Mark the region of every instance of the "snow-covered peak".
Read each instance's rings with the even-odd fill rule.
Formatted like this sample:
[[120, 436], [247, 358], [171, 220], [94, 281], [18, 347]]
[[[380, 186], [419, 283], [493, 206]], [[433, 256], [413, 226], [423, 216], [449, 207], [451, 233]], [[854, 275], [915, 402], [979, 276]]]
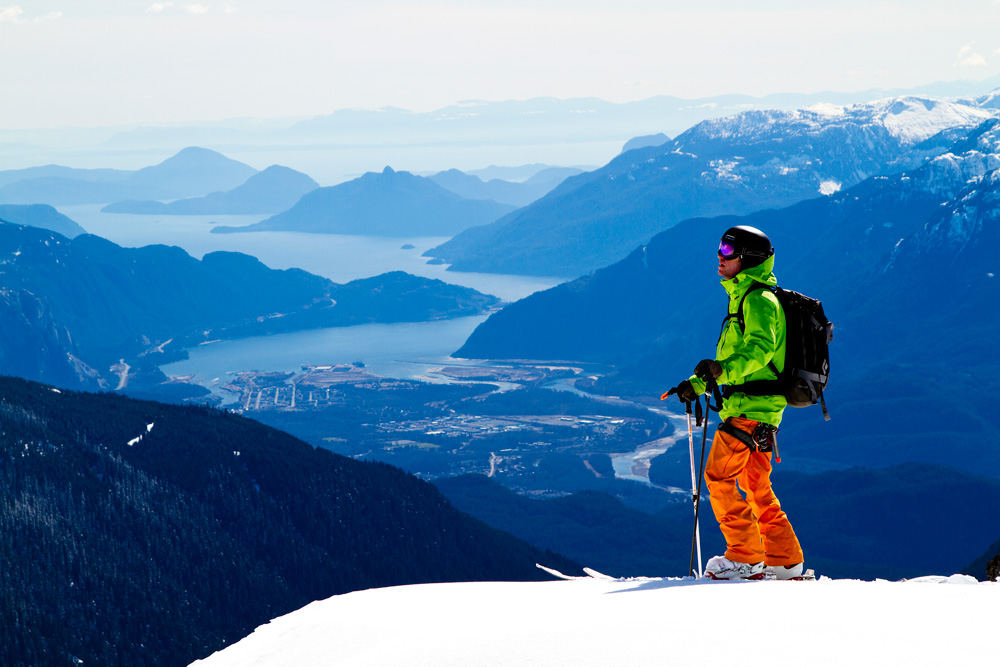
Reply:
[[816, 104], [806, 108], [792, 111], [770, 110], [750, 110], [726, 117], [706, 120], [689, 130], [690, 136], [743, 143], [751, 143], [797, 135], [818, 135], [834, 130], [856, 129], [882, 130], [903, 147], [911, 147], [947, 129], [973, 127], [997, 115], [997, 111], [972, 104], [917, 97], [898, 97], [840, 107], [830, 104]]
[[689, 665], [713, 665], [745, 659], [750, 645], [770, 667], [844, 665], [900, 665], [995, 664], [997, 647], [995, 612], [1000, 595], [1000, 584], [978, 583], [973, 578], [956, 575], [903, 582], [838, 580], [735, 582], [710, 582], [681, 579], [610, 581], [586, 579], [540, 583], [464, 583], [421, 585], [360, 591], [316, 602], [259, 628], [245, 639], [191, 666], [201, 667], [319, 667], [325, 665], [435, 667], [581, 667]]
[[[989, 110], [957, 103], [933, 99], [912, 97], [902, 97], [854, 106], [871, 108], [873, 122], [882, 124], [890, 133], [905, 143], [913, 145], [929, 138], [946, 129], [961, 127], [973, 127], [996, 115]], [[859, 109], [863, 114], [868, 109]]]
[[987, 109], [1000, 110], [1000, 87], [983, 96], [974, 100], [978, 106]]

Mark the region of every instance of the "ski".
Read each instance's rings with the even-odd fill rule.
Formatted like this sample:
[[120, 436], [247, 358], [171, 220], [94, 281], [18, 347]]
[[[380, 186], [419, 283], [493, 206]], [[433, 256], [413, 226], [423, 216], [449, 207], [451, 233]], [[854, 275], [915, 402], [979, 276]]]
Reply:
[[588, 567], [584, 567], [583, 570], [586, 574], [592, 578], [597, 579], [611, 581], [621, 581], [621, 579], [616, 578], [609, 575], [604, 574], [593, 569]]
[[661, 581], [663, 578], [653, 577], [625, 577], [617, 578], [600, 572], [592, 568], [586, 567], [582, 568], [587, 576], [577, 576], [565, 574], [555, 569], [536, 563], [536, 567], [560, 579], [567, 580], [593, 580], [611, 582], [638, 582]]
[[[806, 569], [802, 575], [783, 580], [781, 581], [816, 581], [817, 578], [813, 569]], [[778, 581], [778, 579], [772, 574], [769, 576], [765, 576], [764, 579], [767, 580]]]
[[[552, 568], [536, 563], [536, 567], [559, 579], [566, 580], [593, 580], [615, 582], [634, 582], [659, 581], [664, 579], [653, 577], [628, 577], [618, 578], [610, 576], [588, 567], [584, 567], [585, 576], [568, 575]], [[713, 582], [726, 582], [779, 581], [772, 573], [770, 576], [765, 575], [755, 579], [716, 579], [707, 575], [701, 578], [695, 578], [694, 581]], [[802, 575], [781, 581], [816, 581], [817, 577], [813, 569], [806, 569]]]
[[555, 569], [536, 563], [536, 567], [560, 579], [567, 580], [590, 580], [613, 581], [624, 581], [623, 579], [619, 579], [604, 574], [590, 568], [584, 567], [583, 570], [587, 576], [577, 576], [565, 574]]
[[544, 566], [540, 564], [536, 563], [536, 567], [544, 571], [557, 578], [565, 580], [579, 580], [592, 578], [588, 576], [574, 576], [565, 574], [555, 569]]

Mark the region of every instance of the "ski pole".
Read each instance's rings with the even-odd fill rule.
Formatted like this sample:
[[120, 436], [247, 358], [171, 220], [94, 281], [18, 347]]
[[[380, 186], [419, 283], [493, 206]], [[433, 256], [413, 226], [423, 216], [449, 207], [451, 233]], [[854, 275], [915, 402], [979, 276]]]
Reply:
[[[704, 474], [704, 459], [707, 437], [708, 424], [710, 415], [710, 411], [706, 411], [704, 415], [704, 426], [702, 444], [699, 462], [699, 472], [697, 480], [697, 490], [695, 496], [695, 516], [696, 536], [697, 532], [700, 505], [701, 485]], [[699, 562], [698, 564], [699, 572], [701, 572], [701, 564], [700, 541], [699, 539], [699, 552], [698, 556]], [[713, 379], [710, 384], [715, 384]]]
[[[692, 419], [692, 409], [691, 402], [685, 401], [685, 411], [687, 419], [689, 446], [689, 456], [691, 472], [692, 492], [693, 509], [695, 510], [695, 526], [692, 541], [692, 547], [688, 573], [695, 574], [700, 578], [702, 576], [701, 569], [700, 537], [697, 513], [696, 469], [694, 457], [694, 441]], [[698, 570], [696, 573], [694, 566], [696, 549], [697, 553]]]

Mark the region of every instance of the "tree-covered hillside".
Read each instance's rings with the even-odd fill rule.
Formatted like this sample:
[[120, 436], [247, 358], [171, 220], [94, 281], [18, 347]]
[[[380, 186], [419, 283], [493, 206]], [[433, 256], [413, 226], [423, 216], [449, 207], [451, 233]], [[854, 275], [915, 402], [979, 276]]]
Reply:
[[534, 565], [539, 559], [572, 569], [567, 560], [530, 547], [455, 510], [432, 486], [387, 465], [357, 462], [311, 446], [256, 422], [212, 409], [171, 406], [108, 395], [67, 392], [13, 378], [0, 378], [0, 603], [0, 664], [10, 667], [25, 665], [185, 665], [247, 635], [255, 626], [321, 598], [358, 589], [423, 582], [470, 580], [524, 580], [544, 578]]

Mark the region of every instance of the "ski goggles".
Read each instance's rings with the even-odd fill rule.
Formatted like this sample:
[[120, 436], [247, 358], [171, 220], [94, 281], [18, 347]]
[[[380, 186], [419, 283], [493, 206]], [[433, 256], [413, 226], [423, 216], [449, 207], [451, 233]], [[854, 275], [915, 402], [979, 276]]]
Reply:
[[726, 260], [731, 260], [740, 255], [740, 253], [732, 243], [723, 239], [720, 243], [718, 251], [719, 256]]

